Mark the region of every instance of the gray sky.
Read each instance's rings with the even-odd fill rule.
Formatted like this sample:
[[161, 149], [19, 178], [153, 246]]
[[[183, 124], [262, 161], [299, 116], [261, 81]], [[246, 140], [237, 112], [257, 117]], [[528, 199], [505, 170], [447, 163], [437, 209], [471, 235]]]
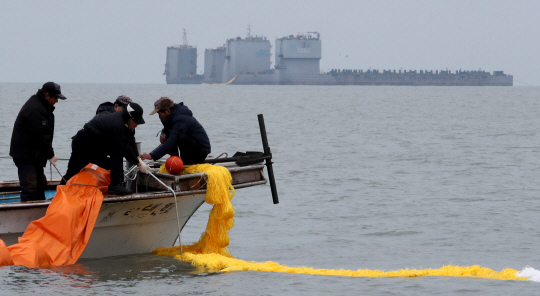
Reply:
[[514, 85], [540, 85], [540, 1], [481, 1], [469, 0], [443, 1], [429, 0], [425, 1], [297, 0], [159, 1], [74, 1], [0, 0], [0, 82], [43, 82], [51, 80], [60, 83], [165, 83], [164, 68], [167, 46], [182, 44], [182, 28], [186, 29], [189, 44], [198, 47], [198, 73], [204, 69], [204, 49], [222, 46], [228, 38], [245, 37], [250, 24], [252, 35], [264, 35], [275, 45], [275, 38], [304, 32], [317, 31], [321, 34], [322, 46], [321, 69], [364, 69], [459, 70], [502, 70], [514, 76]]

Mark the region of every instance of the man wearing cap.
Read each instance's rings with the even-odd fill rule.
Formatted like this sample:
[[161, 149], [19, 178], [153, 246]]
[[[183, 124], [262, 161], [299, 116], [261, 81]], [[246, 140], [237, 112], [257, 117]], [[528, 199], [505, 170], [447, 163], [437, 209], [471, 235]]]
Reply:
[[14, 162], [17, 167], [21, 189], [21, 201], [44, 200], [45, 196], [44, 192], [47, 182], [44, 172], [44, 168], [48, 159], [55, 166], [58, 159], [52, 147], [55, 120], [53, 112], [58, 99], [65, 100], [65, 96], [61, 94], [61, 86], [53, 82], [47, 82], [22, 107], [15, 121], [11, 139], [10, 152]]
[[137, 164], [141, 172], [148, 173], [149, 167], [138, 158], [138, 153], [135, 142], [135, 128], [140, 124], [144, 124], [143, 113], [143, 109], [137, 103], [129, 103], [124, 110], [96, 117], [84, 125], [84, 127], [73, 137], [72, 144], [72, 153], [68, 165], [68, 169], [62, 181], [62, 185], [89, 163], [95, 164], [106, 169], [111, 169], [111, 183], [108, 189], [109, 194], [125, 195], [133, 193], [130, 190], [122, 186], [124, 180], [123, 169], [123, 158], [133, 164]]
[[191, 110], [182, 103], [175, 104], [169, 97], [162, 97], [155, 102], [155, 108], [149, 115], [157, 113], [164, 127], [160, 139], [162, 145], [150, 153], [141, 154], [141, 159], [149, 159], [158, 160], [166, 154], [174, 155], [178, 156], [178, 148], [180, 151], [180, 156], [185, 164], [193, 164], [202, 163], [211, 151], [210, 141], [205, 130], [199, 122], [194, 118]]
[[128, 97], [124, 95], [122, 95], [117, 97], [116, 101], [113, 103], [109, 102], [105, 102], [99, 105], [95, 116], [112, 113], [125, 109], [128, 104], [132, 103], [132, 100]]

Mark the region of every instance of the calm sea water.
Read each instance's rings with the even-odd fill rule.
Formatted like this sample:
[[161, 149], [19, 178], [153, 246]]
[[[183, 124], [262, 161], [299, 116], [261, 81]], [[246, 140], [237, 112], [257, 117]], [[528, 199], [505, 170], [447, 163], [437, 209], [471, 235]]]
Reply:
[[[57, 103], [54, 147], [59, 158], [69, 158], [71, 137], [93, 116], [98, 104], [124, 94], [141, 104], [148, 114], [159, 96], [168, 96], [177, 102], [183, 101], [207, 130], [212, 144], [212, 155], [262, 149], [256, 114], [264, 114], [270, 147], [273, 151], [280, 204], [272, 205], [269, 185], [239, 190], [233, 200], [236, 209], [235, 226], [230, 232], [230, 251], [236, 259], [260, 261], [275, 261], [288, 266], [304, 266], [327, 269], [375, 269], [387, 271], [408, 268], [437, 268], [451, 264], [463, 266], [479, 265], [499, 271], [507, 267], [519, 270], [528, 265], [540, 269], [539, 249], [540, 183], [540, 87], [482, 87], [252, 86], [69, 84], [61, 84], [68, 100]], [[0, 268], [0, 295], [39, 293], [45, 294], [144, 295], [361, 295], [537, 295], [540, 283], [445, 277], [397, 278], [356, 278], [256, 272], [211, 273], [174, 259], [145, 254], [94, 260], [80, 260], [77, 265], [48, 269], [32, 269], [18, 266]], [[1, 121], [0, 131], [0, 157], [8, 156], [12, 126], [20, 107], [42, 84], [0, 84]], [[162, 128], [157, 116], [144, 116], [147, 124], [137, 127], [137, 137], [146, 153], [159, 144], [156, 133]], [[183, 230], [183, 243], [196, 241], [206, 225], [210, 206], [204, 205]], [[10, 158], [0, 158], [0, 180], [17, 179], [17, 173]], [[67, 161], [60, 161], [60, 168], [64, 173]]]

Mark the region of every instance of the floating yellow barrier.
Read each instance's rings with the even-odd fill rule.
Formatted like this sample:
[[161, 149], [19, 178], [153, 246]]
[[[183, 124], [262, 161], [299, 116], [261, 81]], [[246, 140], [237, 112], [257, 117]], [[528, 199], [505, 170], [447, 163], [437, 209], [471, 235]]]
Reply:
[[[183, 174], [196, 173], [202, 173], [207, 185], [207, 191], [205, 197], [205, 202], [213, 205], [209, 218], [206, 229], [202, 234], [198, 242], [188, 245], [182, 245], [183, 252], [197, 254], [210, 254], [214, 253], [229, 257], [232, 257], [227, 248], [229, 241], [228, 231], [234, 226], [234, 209], [231, 202], [232, 197], [235, 195], [235, 190], [231, 184], [232, 178], [228, 169], [222, 166], [207, 164], [186, 166], [182, 172]], [[153, 251], [155, 255], [167, 256], [180, 254], [179, 247], [173, 248], [158, 249]], [[167, 172], [163, 165], [159, 172]], [[157, 253], [158, 250], [164, 254]]]
[[507, 280], [528, 280], [528, 278], [516, 276], [517, 270], [507, 268], [499, 272], [477, 265], [466, 267], [450, 265], [435, 269], [406, 269], [384, 272], [385, 271], [363, 269], [355, 270], [316, 269], [308, 267], [289, 267], [272, 261], [264, 262], [245, 261], [233, 258], [227, 248], [229, 244], [228, 232], [234, 225], [234, 211], [231, 200], [235, 193], [231, 180], [230, 172], [224, 167], [207, 164], [187, 166], [182, 173], [202, 173], [207, 183], [207, 193], [205, 199], [207, 203], [214, 205], [210, 213], [206, 230], [201, 236], [198, 242], [190, 245], [182, 245], [185, 254], [181, 255], [179, 246], [155, 249], [152, 253], [161, 256], [169, 256], [191, 263], [196, 266], [204, 267], [213, 272], [224, 271], [255, 271], [293, 273], [316, 275], [345, 276], [350, 277], [405, 277], [438, 276], [467, 277]]
[[227, 257], [216, 254], [199, 254], [185, 253], [179, 256], [179, 247], [159, 249], [154, 251], [156, 255], [173, 256], [177, 259], [192, 263], [194, 265], [204, 267], [212, 272], [223, 271], [260, 271], [269, 272], [292, 273], [315, 275], [343, 276], [350, 277], [409, 277], [432, 276], [468, 277], [505, 280], [529, 280], [525, 277], [520, 277], [516, 276], [517, 270], [508, 268], [499, 272], [477, 265], [466, 267], [455, 266], [453, 265], [444, 266], [438, 269], [404, 269], [386, 272], [377, 270], [362, 269], [356, 270], [316, 269], [309, 267], [289, 267], [272, 261], [262, 262], [246, 261]]

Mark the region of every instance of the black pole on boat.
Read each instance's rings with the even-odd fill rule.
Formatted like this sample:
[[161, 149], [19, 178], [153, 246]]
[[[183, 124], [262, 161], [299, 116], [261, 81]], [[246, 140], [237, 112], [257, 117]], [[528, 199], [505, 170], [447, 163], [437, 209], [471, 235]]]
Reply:
[[263, 147], [265, 155], [270, 155], [270, 157], [266, 159], [266, 163], [268, 175], [270, 183], [273, 202], [274, 204], [278, 204], [279, 202], [276, 186], [271, 158], [271, 151], [268, 143], [263, 115], [264, 114], [258, 114], [258, 118]]

